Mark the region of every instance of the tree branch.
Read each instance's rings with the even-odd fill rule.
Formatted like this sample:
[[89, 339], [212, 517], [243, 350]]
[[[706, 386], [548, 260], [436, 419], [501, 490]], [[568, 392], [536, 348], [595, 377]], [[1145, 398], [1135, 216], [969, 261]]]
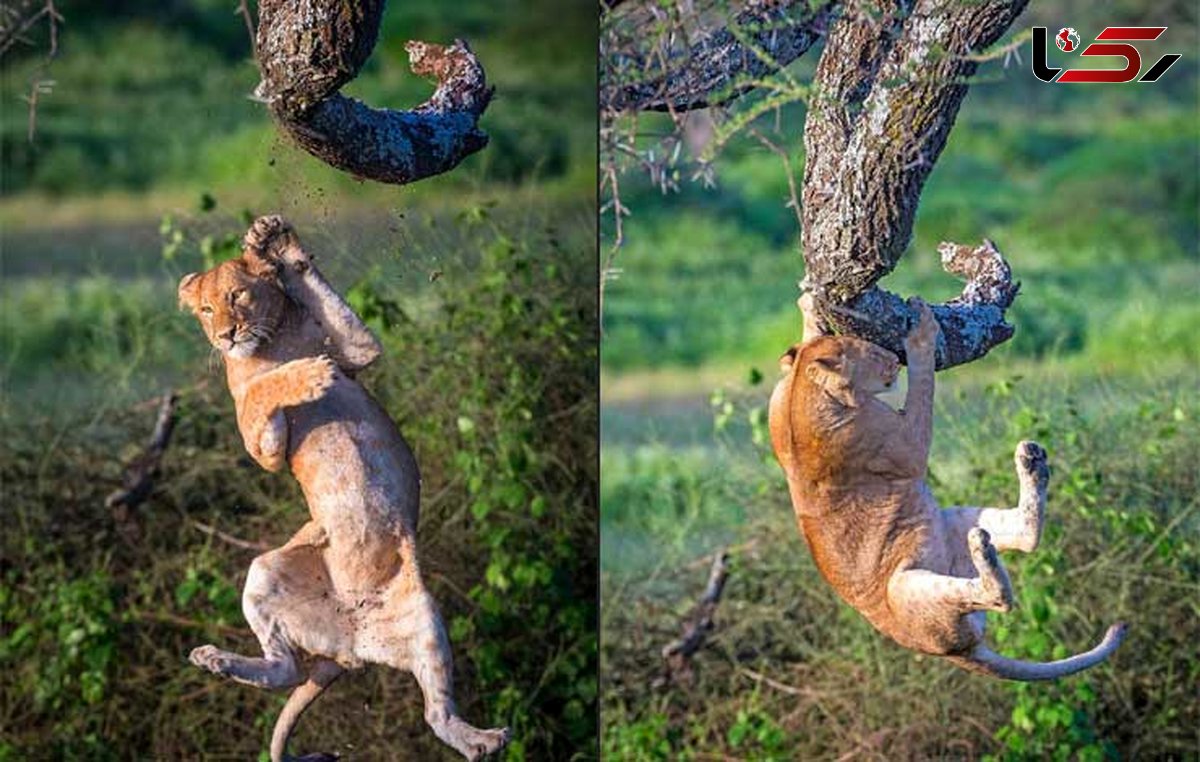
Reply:
[[721, 28], [680, 49], [669, 48], [679, 35], [672, 35], [663, 43], [669, 49], [652, 51], [602, 51], [608, 75], [602, 78], [601, 95], [602, 112], [610, 114], [651, 110], [680, 112], [723, 104], [753, 88], [757, 82], [798, 58], [823, 36], [836, 4], [832, 0], [802, 1], [789, 0], [781, 2], [754, 3], [735, 16], [730, 27]]
[[[945, 271], [965, 279], [966, 284], [959, 296], [943, 304], [932, 304], [931, 308], [942, 329], [936, 356], [936, 368], [940, 370], [976, 360], [1014, 335], [1014, 328], [1005, 321], [1005, 312], [1017, 295], [1020, 285], [1014, 282], [1008, 264], [992, 242], [986, 239], [981, 246], [973, 247], [944, 242], [938, 247]], [[905, 361], [904, 339], [919, 316], [901, 297], [873, 285], [863, 293], [844, 303], [817, 297], [811, 302], [817, 319], [823, 329], [859, 336], [892, 351]]]
[[105, 501], [106, 507], [114, 510], [121, 509], [122, 516], [145, 500], [152, 491], [162, 458], [168, 446], [175, 424], [175, 416], [177, 397], [173, 392], [169, 392], [162, 397], [152, 435], [146, 449], [127, 466], [123, 479], [123, 486], [109, 495]]
[[684, 678], [691, 673], [690, 659], [703, 645], [714, 626], [713, 618], [729, 574], [728, 566], [729, 554], [722, 550], [714, 556], [706, 589], [686, 621], [680, 637], [663, 647], [661, 654], [666, 664], [668, 681]]
[[364, 178], [395, 184], [409, 183], [450, 170], [487, 144], [488, 137], [477, 125], [493, 94], [481, 65], [464, 40], [447, 47], [415, 41], [406, 44], [413, 72], [437, 79], [437, 89], [427, 101], [409, 111], [375, 109], [336, 92], [355, 77], [375, 46], [384, 0], [344, 3], [333, 0], [264, 0], [260, 3], [256, 53], [262, 79], [255, 95], [268, 104], [278, 123], [301, 147], [332, 166]]
[[[943, 148], [976, 68], [976, 54], [999, 39], [1026, 4], [1026, 0], [919, 0], [901, 4], [880, 15], [867, 1], [852, 4], [836, 22], [817, 69], [814, 91], [805, 130], [807, 158], [803, 195], [803, 242], [806, 271], [804, 287], [814, 294], [821, 318], [832, 327], [875, 341], [903, 356], [901, 340], [916, 316], [900, 298], [874, 286], [895, 267], [910, 241], [913, 221], [923, 186]], [[946, 344], [938, 350], [941, 369], [976, 359], [1013, 334], [1003, 315], [1016, 293], [1006, 262], [989, 242], [980, 248], [954, 247], [955, 255], [943, 260], [949, 271], [968, 278], [968, 286], [957, 300], [934, 308]]]

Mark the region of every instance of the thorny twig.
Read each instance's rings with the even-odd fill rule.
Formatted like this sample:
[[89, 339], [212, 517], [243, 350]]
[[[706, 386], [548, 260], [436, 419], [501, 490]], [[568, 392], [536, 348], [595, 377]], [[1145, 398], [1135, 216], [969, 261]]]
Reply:
[[611, 209], [614, 222], [614, 238], [608, 250], [600, 276], [599, 309], [601, 328], [603, 332], [604, 300], [607, 283], [617, 279], [621, 271], [614, 267], [615, 259], [623, 244], [623, 218], [629, 211], [621, 204], [618, 175], [619, 170], [615, 162], [610, 159], [605, 165], [601, 188], [609, 191], [609, 200], [601, 206], [599, 213], [604, 214]]
[[[795, 1], [789, 0], [765, 15], [763, 10], [737, 12], [726, 0], [693, 3], [643, 4], [628, 13], [613, 14], [618, 3], [607, 2], [602, 9], [601, 36], [602, 96], [600, 128], [602, 163], [601, 175], [602, 215], [613, 214], [613, 235], [600, 271], [600, 311], [603, 331], [604, 302], [608, 283], [618, 278], [622, 271], [614, 265], [624, 243], [623, 218], [630, 213], [621, 198], [618, 175], [631, 165], [640, 168], [663, 193], [679, 189], [679, 158], [685, 145], [691, 149], [696, 171], [688, 173], [692, 181], [700, 181], [707, 187], [715, 184], [711, 154], [730, 137], [721, 130], [736, 131], [741, 123], [736, 117], [728, 128], [722, 128], [723, 103], [744, 92], [762, 89], [771, 103], [801, 99], [803, 89], [770, 51], [791, 26], [784, 9]], [[709, 81], [706, 86], [716, 88], [708, 96], [686, 99], [687, 105], [678, 108], [671, 84], [680, 73], [721, 68], [726, 64], [764, 70], [755, 77], [742, 72], [737, 81], [721, 88]], [[659, 104], [652, 108], [668, 115], [673, 130], [649, 147], [639, 147], [637, 140], [649, 136], [639, 130], [638, 113], [646, 108], [648, 100]], [[701, 106], [709, 106], [707, 147], [698, 150], [688, 138], [688, 116]], [[640, 96], [631, 101], [611, 95], [623, 89], [639, 90]], [[726, 56], [721, 67], [708, 60], [713, 56]], [[752, 101], [751, 110], [762, 106]], [[726, 75], [713, 73], [717, 80]]]
[[22, 97], [29, 105], [27, 139], [33, 144], [37, 123], [36, 116], [40, 96], [51, 94], [55, 81], [44, 77], [58, 50], [58, 28], [65, 20], [55, 7], [54, 0], [45, 0], [40, 6], [34, 2], [27, 2], [20, 6], [7, 5], [0, 9], [0, 58], [7, 54], [17, 42], [32, 44], [24, 35], [44, 18], [47, 24], [49, 40], [49, 48], [47, 54], [31, 75], [29, 94]]
[[7, 5], [0, 10], [0, 59], [18, 42], [30, 43], [24, 35], [45, 17], [48, 21], [48, 27], [50, 38], [50, 49], [48, 57], [52, 58], [57, 52], [57, 25], [65, 20], [57, 11], [53, 0], [44, 0], [38, 8], [38, 3], [31, 1], [18, 5]]
[[256, 32], [252, 16], [248, 6], [247, 0], [239, 0], [238, 6], [235, 9], [235, 14], [240, 14], [244, 21], [250, 41], [251, 49], [252, 53], [257, 54], [256, 41]]
[[747, 130], [765, 147], [780, 158], [784, 166], [789, 192], [789, 200], [786, 206], [792, 210], [796, 218], [798, 227], [802, 225], [802, 210], [799, 192], [790, 156], [786, 150], [768, 138], [755, 127], [751, 126]]

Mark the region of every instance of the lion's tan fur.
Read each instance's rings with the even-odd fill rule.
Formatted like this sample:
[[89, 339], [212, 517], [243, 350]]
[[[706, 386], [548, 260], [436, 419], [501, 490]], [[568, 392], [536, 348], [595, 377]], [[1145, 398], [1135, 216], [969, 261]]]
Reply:
[[[306, 698], [283, 714], [291, 723], [339, 670], [377, 662], [413, 672], [425, 694], [427, 718], [437, 735], [472, 760], [503, 746], [507, 731], [477, 731], [457, 717], [451, 694], [451, 661], [448, 643], [435, 603], [424, 587], [417, 563], [416, 532], [419, 516], [420, 477], [413, 455], [389, 416], [353, 376], [379, 356], [378, 342], [320, 275], [286, 223], [275, 217], [260, 219], [250, 231], [244, 256], [180, 281], [180, 303], [195, 313], [211, 343], [221, 352], [243, 442], [253, 459], [272, 472], [288, 466], [302, 488], [312, 518], [285, 546], [254, 559], [245, 587], [242, 608], [263, 645], [265, 659], [250, 659], [207, 646], [193, 651], [192, 662], [234, 679], [266, 687], [285, 687], [301, 683], [296, 651], [318, 657], [320, 680], [297, 693]], [[272, 759], [281, 759], [289, 726], [276, 734]]]
[[895, 382], [900, 362], [894, 354], [863, 340], [844, 336], [811, 336], [814, 320], [806, 320], [806, 341], [793, 347], [780, 361], [785, 373], [771, 396], [769, 422], [773, 448], [786, 475], [795, 516], [821, 574], [841, 596], [879, 630], [907, 648], [952, 658], [958, 665], [996, 676], [1018, 679], [1045, 679], [1080, 670], [1103, 659], [1119, 643], [1122, 630], [1112, 629], [1104, 644], [1088, 653], [1043, 666], [1013, 662], [990, 652], [983, 643], [984, 610], [1008, 611], [1013, 604], [1011, 587], [995, 550], [1034, 550], [1040, 537], [1048, 473], [1045, 452], [1033, 442], [1020, 443], [1015, 454], [1022, 501], [1015, 509], [969, 508], [940, 509], [924, 481], [932, 433], [933, 364], [939, 328], [928, 307], [921, 305], [922, 318], [906, 340], [909, 386], [903, 411], [894, 410], [875, 396]]

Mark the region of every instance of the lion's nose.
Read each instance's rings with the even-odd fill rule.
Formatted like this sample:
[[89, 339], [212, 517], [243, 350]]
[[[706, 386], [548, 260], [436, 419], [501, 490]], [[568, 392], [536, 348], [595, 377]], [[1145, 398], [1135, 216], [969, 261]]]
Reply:
[[226, 330], [218, 333], [218, 338], [231, 342], [233, 341], [236, 331], [235, 327], [231, 327]]

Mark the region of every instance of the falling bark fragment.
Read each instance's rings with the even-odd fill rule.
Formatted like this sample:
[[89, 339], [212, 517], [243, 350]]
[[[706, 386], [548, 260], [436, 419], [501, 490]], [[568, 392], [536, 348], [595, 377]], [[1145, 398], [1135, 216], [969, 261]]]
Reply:
[[715, 628], [713, 619], [729, 574], [728, 566], [729, 556], [726, 551], [715, 554], [705, 591], [686, 620], [680, 637], [663, 648], [661, 654], [665, 662], [665, 682], [689, 682], [692, 676], [691, 657], [703, 647], [708, 635]]
[[330, 0], [262, 0], [255, 49], [262, 79], [255, 96], [266, 103], [278, 123], [301, 147], [332, 166], [359, 177], [394, 184], [405, 184], [448, 171], [487, 144], [488, 137], [477, 125], [494, 91], [487, 85], [485, 71], [465, 41], [457, 40], [450, 47], [415, 41], [406, 44], [413, 72], [436, 79], [436, 90], [428, 100], [410, 111], [374, 109], [337, 91], [357, 75], [375, 46], [384, 3], [380, 0], [344, 4]]

